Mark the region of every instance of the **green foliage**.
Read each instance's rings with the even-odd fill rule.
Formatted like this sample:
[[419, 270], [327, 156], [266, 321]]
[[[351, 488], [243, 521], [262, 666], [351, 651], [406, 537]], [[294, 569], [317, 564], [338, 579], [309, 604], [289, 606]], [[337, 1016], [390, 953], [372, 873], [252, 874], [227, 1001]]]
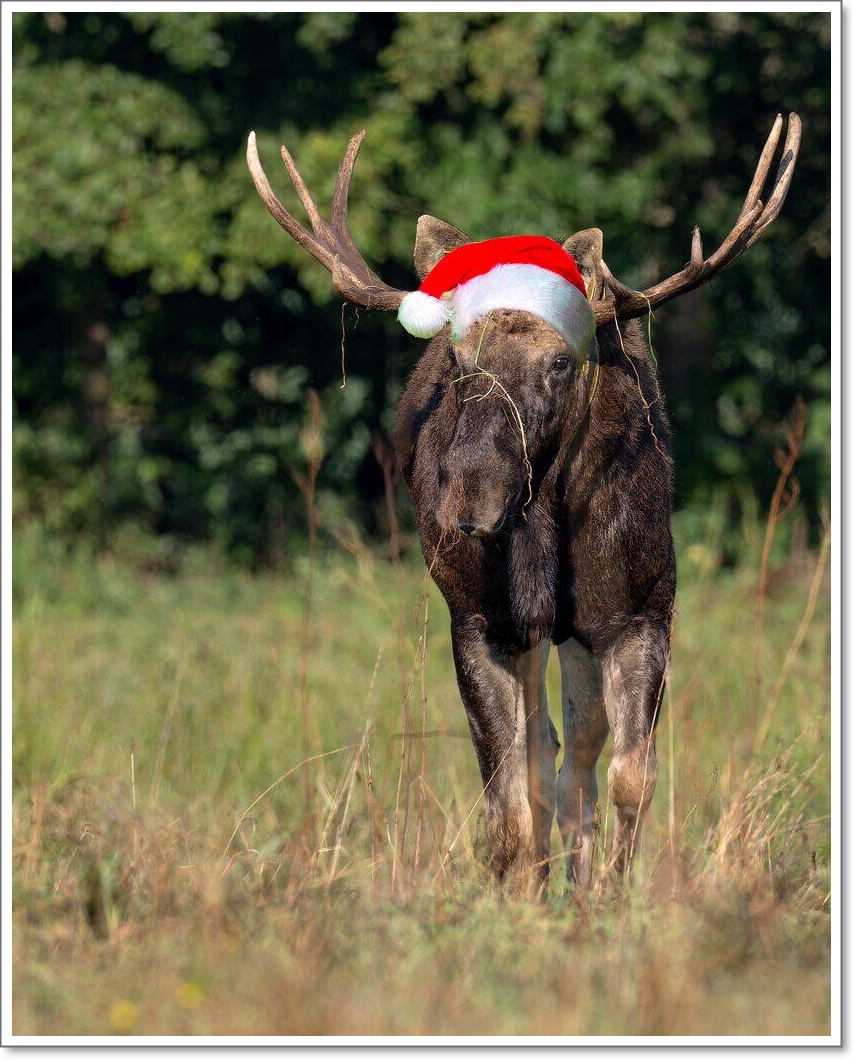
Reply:
[[198, 164], [182, 156], [201, 145], [205, 131], [192, 109], [179, 95], [162, 85], [108, 65], [73, 61], [14, 70], [13, 177], [15, 192], [14, 263], [19, 269], [42, 253], [84, 268], [94, 256], [102, 253], [111, 272], [121, 276], [149, 270], [149, 283], [154, 290], [173, 290], [191, 287], [210, 288], [210, 263], [216, 252], [216, 198]]
[[371, 453], [371, 435], [388, 430], [392, 405], [419, 350], [391, 321], [345, 313], [348, 388], [340, 392], [341, 318], [327, 275], [276, 227], [257, 199], [243, 160], [246, 133], [256, 127], [262, 157], [284, 199], [297, 206], [276, 158], [278, 142], [287, 142], [324, 210], [342, 151], [355, 128], [369, 129], [352, 190], [351, 227], [366, 257], [390, 282], [411, 288], [414, 223], [422, 211], [444, 217], [477, 238], [528, 230], [561, 237], [594, 223], [605, 231], [608, 264], [626, 282], [639, 287], [683, 265], [692, 224], [700, 223], [708, 248], [724, 236], [740, 207], [758, 150], [777, 110], [799, 109], [805, 123], [803, 148], [787, 207], [763, 241], [711, 286], [659, 311], [651, 332], [675, 429], [677, 507], [703, 506], [724, 496], [736, 526], [746, 505], [765, 504], [777, 473], [771, 458], [784, 416], [800, 393], [808, 406], [807, 443], [799, 472], [804, 494], [814, 512], [829, 494], [830, 19], [822, 14], [320, 13], [16, 14], [13, 20], [14, 354], [17, 512], [41, 514], [58, 529], [97, 533], [129, 518], [171, 535], [217, 539], [241, 558], [270, 560], [302, 529], [301, 500], [291, 474], [308, 385], [325, 393], [327, 459], [318, 485], [336, 519], [355, 516], [370, 529], [383, 486]]

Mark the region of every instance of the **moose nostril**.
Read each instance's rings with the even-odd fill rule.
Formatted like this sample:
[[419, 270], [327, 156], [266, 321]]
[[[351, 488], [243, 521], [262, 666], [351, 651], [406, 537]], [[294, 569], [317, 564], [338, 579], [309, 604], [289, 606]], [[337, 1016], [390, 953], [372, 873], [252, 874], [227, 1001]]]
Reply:
[[464, 523], [459, 523], [459, 528], [465, 535], [470, 535], [474, 532], [475, 528], [474, 524]]

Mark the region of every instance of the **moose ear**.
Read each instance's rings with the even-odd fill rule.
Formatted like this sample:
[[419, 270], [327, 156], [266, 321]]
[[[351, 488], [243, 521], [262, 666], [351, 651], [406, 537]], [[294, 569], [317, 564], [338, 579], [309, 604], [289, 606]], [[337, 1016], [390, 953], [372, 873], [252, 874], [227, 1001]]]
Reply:
[[589, 302], [603, 298], [604, 286], [601, 267], [603, 247], [603, 232], [597, 228], [590, 228], [576, 233], [563, 243], [563, 249], [573, 256], [585, 283]]
[[460, 246], [471, 242], [465, 234], [455, 227], [435, 217], [428, 215], [422, 215], [418, 219], [414, 252], [414, 263], [418, 277], [422, 281], [444, 255]]

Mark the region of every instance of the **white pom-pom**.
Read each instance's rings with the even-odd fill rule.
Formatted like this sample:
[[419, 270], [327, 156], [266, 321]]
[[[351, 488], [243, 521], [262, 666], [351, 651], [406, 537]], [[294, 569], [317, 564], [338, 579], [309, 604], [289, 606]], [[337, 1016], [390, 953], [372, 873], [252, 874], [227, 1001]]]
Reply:
[[443, 300], [419, 291], [415, 291], [407, 294], [401, 303], [398, 314], [398, 321], [413, 336], [426, 339], [435, 336], [449, 321], [449, 309]]

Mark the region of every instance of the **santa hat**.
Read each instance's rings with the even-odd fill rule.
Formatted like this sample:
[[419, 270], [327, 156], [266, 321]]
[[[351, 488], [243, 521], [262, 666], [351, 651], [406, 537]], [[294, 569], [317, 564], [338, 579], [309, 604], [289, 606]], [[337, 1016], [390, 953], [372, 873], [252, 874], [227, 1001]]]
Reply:
[[579, 355], [586, 351], [595, 330], [595, 317], [586, 293], [584, 282], [572, 256], [558, 243], [546, 237], [532, 236], [512, 236], [466, 244], [447, 253], [425, 277], [418, 290], [407, 294], [401, 304], [397, 318], [407, 331], [418, 338], [431, 338], [450, 322], [452, 341], [460, 341], [475, 321], [494, 309], [524, 310], [542, 319], [560, 333], [573, 351]]

